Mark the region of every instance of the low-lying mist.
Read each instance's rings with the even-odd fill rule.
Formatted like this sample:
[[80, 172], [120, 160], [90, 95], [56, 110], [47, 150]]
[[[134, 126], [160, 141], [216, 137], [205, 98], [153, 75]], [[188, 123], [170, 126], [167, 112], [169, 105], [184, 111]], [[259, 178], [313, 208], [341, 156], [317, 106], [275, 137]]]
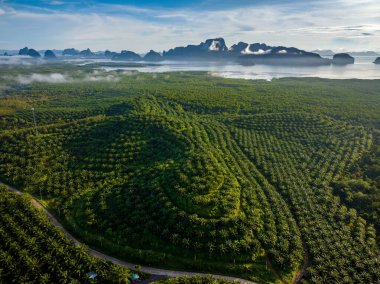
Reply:
[[21, 84], [31, 84], [35, 82], [48, 83], [54, 84], [65, 83], [95, 82], [99, 81], [114, 82], [118, 82], [121, 78], [121, 74], [106, 72], [96, 70], [90, 73], [82, 72], [75, 72], [74, 74], [62, 73], [35, 73], [18, 75], [14, 77], [10, 76], [3, 76], [2, 80], [3, 79]]

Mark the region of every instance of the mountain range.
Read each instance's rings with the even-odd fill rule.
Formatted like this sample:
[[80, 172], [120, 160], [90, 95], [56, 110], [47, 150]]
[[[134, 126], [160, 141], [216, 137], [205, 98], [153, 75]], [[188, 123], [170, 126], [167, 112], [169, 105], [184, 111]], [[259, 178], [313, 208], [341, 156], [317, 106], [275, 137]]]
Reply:
[[[176, 47], [160, 53], [152, 50], [143, 56], [132, 51], [124, 50], [119, 53], [110, 51], [100, 52], [93, 52], [88, 48], [82, 51], [72, 48], [67, 48], [62, 51], [56, 50], [45, 50], [45, 59], [50, 59], [70, 57], [77, 58], [106, 58], [121, 61], [160, 61], [165, 60], [188, 61], [206, 61], [237, 62], [246, 65], [260, 64], [283, 65], [319, 65], [342, 64], [350, 64], [354, 62], [353, 57], [346, 53], [336, 54], [333, 59], [322, 58], [321, 54], [329, 54], [324, 56], [331, 56], [335, 54], [331, 50], [325, 51], [316, 50], [315, 52], [310, 52], [293, 47], [277, 46], [270, 46], [263, 43], [255, 43], [249, 44], [244, 42], [240, 42], [229, 47], [226, 44], [224, 38], [215, 38], [209, 39], [197, 45], [189, 45], [181, 47]], [[42, 57], [37, 50], [25, 48], [19, 50], [19, 55], [28, 55], [32, 57]], [[366, 52], [367, 55], [377, 53], [370, 52]]]
[[[380, 56], [380, 54], [379, 52], [371, 51], [346, 51], [346, 53], [352, 56], [366, 56], [373, 57]], [[337, 53], [332, 50], [328, 49], [317, 49], [310, 52], [316, 53], [322, 56], [332, 56]]]

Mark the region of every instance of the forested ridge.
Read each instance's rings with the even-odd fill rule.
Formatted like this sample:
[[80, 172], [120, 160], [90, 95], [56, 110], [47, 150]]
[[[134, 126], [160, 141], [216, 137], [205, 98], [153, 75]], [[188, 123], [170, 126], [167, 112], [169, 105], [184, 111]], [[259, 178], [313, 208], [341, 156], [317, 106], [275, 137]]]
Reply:
[[[45, 201], [66, 226], [86, 243], [123, 258], [151, 265], [223, 273], [243, 277], [263, 283], [295, 281], [305, 261], [307, 268], [301, 280], [308, 283], [379, 283], [380, 265], [376, 231], [380, 229], [379, 210], [379, 169], [380, 81], [301, 79], [281, 79], [270, 82], [222, 79], [203, 73], [125, 74], [114, 72], [119, 80], [112, 82], [75, 82], [58, 84], [36, 83], [25, 85], [6, 82], [0, 102], [0, 171], [1, 179]], [[35, 108], [36, 128], [31, 107]], [[23, 68], [10, 72], [29, 72]], [[62, 70], [53, 66], [53, 71]]]

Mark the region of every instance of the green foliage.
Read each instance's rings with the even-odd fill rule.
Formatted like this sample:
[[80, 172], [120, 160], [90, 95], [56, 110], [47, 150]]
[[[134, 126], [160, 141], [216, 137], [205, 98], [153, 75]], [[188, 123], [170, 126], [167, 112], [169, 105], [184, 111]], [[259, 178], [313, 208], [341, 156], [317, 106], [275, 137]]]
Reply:
[[[34, 207], [31, 202], [30, 198], [12, 193], [0, 184], [0, 283], [129, 283], [128, 277], [130, 272], [126, 269], [107, 262], [96, 259], [87, 253], [85, 248], [81, 246], [76, 246], [60, 231], [53, 226], [44, 214]], [[95, 271], [98, 275], [97, 279], [91, 280], [86, 274], [91, 271]]]
[[[265, 283], [276, 281], [275, 269], [284, 280], [291, 281], [302, 265], [306, 253], [310, 260], [305, 278], [311, 283], [335, 282], [344, 279], [345, 283], [375, 283], [379, 281], [380, 268], [375, 226], [379, 225], [377, 210], [380, 206], [373, 193], [378, 191], [376, 131], [380, 125], [379, 81], [340, 81], [313, 79], [283, 79], [270, 82], [221, 79], [197, 72], [157, 74], [119, 74], [117, 82], [82, 82], [62, 84], [38, 83], [12, 86], [3, 93], [4, 99], [0, 100], [0, 109], [12, 107], [1, 114], [0, 176], [5, 180], [45, 200], [69, 228], [87, 243], [127, 259], [148, 264], [206, 271], [217, 271], [248, 278]], [[34, 129], [31, 105], [35, 108], [39, 134]], [[10, 71], [14, 74], [28, 72], [23, 69]], [[50, 72], [63, 67], [50, 66]], [[68, 67], [65, 72], [76, 72]], [[12, 105], [9, 100], [21, 102]]]
[[357, 164], [354, 164], [349, 170], [346, 176], [340, 180], [333, 183], [334, 192], [341, 197], [343, 201], [351, 207], [355, 208], [361, 216], [375, 225], [377, 231], [380, 229], [380, 149], [379, 145], [380, 139], [380, 134], [378, 130], [374, 132], [373, 147], [370, 151], [364, 154]]

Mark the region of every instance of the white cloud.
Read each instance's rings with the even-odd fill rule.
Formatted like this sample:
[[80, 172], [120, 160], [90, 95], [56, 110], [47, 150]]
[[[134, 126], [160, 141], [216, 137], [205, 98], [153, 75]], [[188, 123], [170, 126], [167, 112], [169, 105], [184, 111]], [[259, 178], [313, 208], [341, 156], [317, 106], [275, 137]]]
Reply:
[[[31, 65], [32, 63], [31, 58], [28, 56], [24, 56], [15, 55], [11, 56], [0, 56], [0, 64], [4, 66], [5, 65]], [[39, 61], [34, 61], [34, 64], [38, 64]]]
[[15, 77], [4, 77], [8, 80], [14, 81], [20, 84], [30, 84], [36, 82], [49, 83], [53, 84], [64, 83], [89, 82], [105, 81], [110, 82], [116, 82], [120, 80], [120, 74], [116, 75], [117, 74], [110, 74], [105, 72], [99, 71], [95, 71], [89, 74], [85, 74], [81, 73], [74, 77], [66, 74], [58, 73], [51, 73], [47, 74], [35, 73], [24, 75], [19, 75]]
[[260, 48], [257, 52], [253, 52], [253, 54], [268, 54], [273, 50], [271, 49], [265, 50], [265, 51], [261, 49]]
[[96, 10], [92, 10], [69, 13], [70, 12], [22, 11], [8, 8], [0, 11], [0, 38], [13, 43], [13, 48], [27, 45], [38, 49], [75, 47], [81, 49], [89, 47], [94, 50], [120, 50], [125, 49], [143, 52], [154, 49], [159, 51], [186, 44], [197, 44], [207, 38], [224, 36], [228, 45], [241, 41], [252, 42], [264, 42], [268, 44], [294, 46], [310, 50], [318, 48], [342, 48], [339, 38], [356, 39], [350, 48], [359, 50], [380, 49], [380, 6], [377, 0], [338, 0], [333, 5], [330, 1], [320, 0], [306, 3], [298, 2], [291, 4], [266, 5], [238, 8], [231, 8], [227, 10], [204, 11], [185, 9], [150, 9], [135, 7], [128, 5], [102, 5]]
[[62, 5], [65, 3], [61, 1], [52, 1], [48, 3], [51, 5]]
[[65, 75], [57, 73], [47, 74], [38, 74], [34, 73], [36, 74], [26, 75], [28, 76], [22, 75], [18, 75], [15, 79], [18, 83], [23, 84], [29, 84], [33, 82], [39, 82], [58, 83], [62, 83], [67, 82], [67, 79]]

